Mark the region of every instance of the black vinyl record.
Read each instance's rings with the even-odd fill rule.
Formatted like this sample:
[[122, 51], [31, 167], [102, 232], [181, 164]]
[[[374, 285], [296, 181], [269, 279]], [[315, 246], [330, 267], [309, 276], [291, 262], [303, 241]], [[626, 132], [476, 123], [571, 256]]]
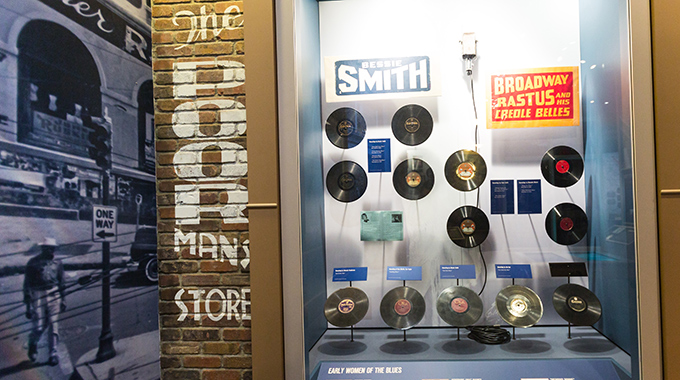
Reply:
[[380, 313], [382, 318], [386, 324], [395, 329], [402, 330], [407, 330], [420, 322], [424, 316], [426, 304], [423, 297], [416, 289], [406, 286], [402, 286], [390, 290], [383, 298], [380, 305]]
[[486, 164], [481, 155], [474, 151], [468, 150], [459, 150], [451, 155], [447, 160], [445, 166], [445, 176], [450, 185], [456, 189], [462, 191], [470, 191], [476, 189], [484, 182], [487, 172]]
[[398, 194], [404, 198], [411, 200], [418, 200], [423, 198], [429, 194], [434, 185], [434, 174], [432, 169], [425, 161], [415, 158], [402, 161], [395, 169], [393, 175], [393, 185]]
[[553, 305], [558, 314], [565, 320], [573, 325], [582, 326], [591, 326], [597, 322], [600, 318], [602, 313], [602, 307], [600, 302], [596, 295], [588, 289], [582, 286], [575, 284], [565, 284], [558, 287], [553, 294]]
[[543, 312], [543, 306], [539, 297], [534, 291], [527, 287], [518, 285], [511, 285], [502, 289], [498, 294], [496, 298], [496, 307], [499, 314], [503, 320], [512, 326], [524, 328], [530, 327], [537, 323], [542, 318]]
[[339, 327], [347, 327], [355, 325], [365, 317], [369, 308], [369, 302], [366, 293], [360, 289], [353, 287], [347, 287], [336, 291], [329, 296], [324, 306], [324, 314], [328, 322], [333, 325]]
[[367, 175], [360, 165], [352, 161], [341, 161], [334, 165], [327, 174], [326, 181], [326, 186], [329, 192], [336, 200], [347, 203], [352, 202], [360, 198], [364, 193], [367, 187]]
[[556, 146], [547, 151], [543, 157], [541, 163], [541, 170], [544, 177], [548, 182], [557, 187], [568, 187], [574, 185], [582, 176], [584, 168], [584, 163], [580, 154], [572, 148], [567, 146]]
[[467, 287], [459, 286], [452, 286], [443, 290], [437, 299], [436, 308], [439, 315], [445, 322], [454, 327], [467, 327], [477, 322], [481, 316], [483, 311], [483, 303], [480, 297], [473, 291]]
[[545, 225], [546, 231], [552, 240], [561, 245], [570, 245], [579, 242], [586, 234], [588, 230], [588, 219], [584, 211], [577, 205], [570, 203], [562, 203], [552, 208], [546, 216]]
[[351, 148], [359, 144], [364, 138], [366, 131], [366, 123], [364, 118], [359, 112], [352, 108], [344, 107], [335, 110], [328, 116], [326, 123], [326, 133], [329, 140], [336, 146], [344, 149]]
[[472, 248], [478, 246], [485, 240], [488, 235], [489, 229], [489, 222], [487, 217], [481, 209], [473, 206], [462, 206], [452, 212], [447, 221], [447, 233], [451, 240], [457, 245], [464, 248]]
[[411, 146], [419, 145], [428, 139], [432, 132], [433, 126], [433, 120], [431, 115], [427, 109], [417, 104], [411, 104], [401, 107], [394, 115], [391, 123], [394, 136], [403, 144]]

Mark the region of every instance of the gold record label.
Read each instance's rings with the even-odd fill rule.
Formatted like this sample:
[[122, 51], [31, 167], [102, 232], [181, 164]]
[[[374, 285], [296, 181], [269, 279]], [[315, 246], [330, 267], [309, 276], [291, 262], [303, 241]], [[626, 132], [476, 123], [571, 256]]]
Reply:
[[476, 169], [474, 165], [468, 162], [464, 162], [460, 164], [459, 164], [456, 170], [456, 175], [461, 179], [466, 181], [470, 180], [474, 177]]
[[476, 228], [476, 226], [473, 220], [469, 219], [464, 219], [466, 220], [463, 220], [460, 226], [462, 231], [465, 235], [471, 235], [475, 232]]
[[414, 133], [418, 131], [420, 127], [420, 122], [417, 118], [413, 117], [409, 117], [404, 123], [404, 128], [410, 133]]
[[572, 310], [576, 312], [582, 312], [586, 310], [587, 309], [587, 305], [585, 301], [581, 297], [577, 296], [572, 296], [568, 298], [567, 303], [568, 307]]
[[394, 305], [394, 309], [397, 314], [401, 316], [407, 315], [411, 310], [412, 308], [411, 302], [405, 299], [399, 299], [401, 300], [396, 301]]
[[343, 137], [347, 137], [351, 135], [354, 131], [355, 130], [354, 126], [352, 122], [348, 120], [343, 120], [338, 124], [337, 128], [338, 134]]
[[515, 298], [511, 300], [510, 305], [509, 312], [516, 317], [524, 317], [528, 312], [528, 304], [526, 300], [519, 298]]
[[355, 306], [355, 303], [350, 299], [344, 299], [339, 303], [337, 308], [340, 313], [345, 314], [351, 313]]
[[453, 298], [450, 305], [452, 310], [457, 313], [461, 314], [467, 312], [469, 308], [469, 305], [467, 300], [461, 297], [456, 297], [454, 298]]
[[354, 176], [350, 173], [344, 173], [338, 177], [338, 186], [343, 190], [349, 190], [353, 188], [355, 179]]
[[405, 176], [407, 185], [413, 188], [419, 186], [422, 180], [420, 174], [414, 171], [408, 173], [406, 177]]

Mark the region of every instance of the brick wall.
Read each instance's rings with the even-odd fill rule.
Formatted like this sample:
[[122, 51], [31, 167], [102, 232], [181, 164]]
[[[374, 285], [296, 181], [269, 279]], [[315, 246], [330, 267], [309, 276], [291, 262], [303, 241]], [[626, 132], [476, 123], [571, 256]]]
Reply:
[[162, 379], [251, 379], [249, 247], [246, 204], [248, 200], [245, 103], [245, 82], [242, 1], [154, 0], [152, 8], [152, 27], [157, 167], [160, 317]]

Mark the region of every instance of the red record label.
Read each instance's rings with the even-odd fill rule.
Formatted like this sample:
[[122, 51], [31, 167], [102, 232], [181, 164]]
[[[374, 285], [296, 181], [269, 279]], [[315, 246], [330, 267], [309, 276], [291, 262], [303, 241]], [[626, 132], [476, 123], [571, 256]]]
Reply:
[[469, 305], [467, 301], [464, 298], [458, 297], [452, 299], [451, 304], [451, 308], [454, 312], [459, 313], [465, 313], [469, 309]]
[[565, 217], [560, 220], [560, 228], [565, 231], [570, 231], [574, 227], [574, 223], [572, 219], [568, 217]]
[[471, 235], [475, 232], [476, 228], [476, 226], [473, 220], [469, 219], [465, 219], [461, 224], [461, 228], [462, 232], [466, 235]]
[[398, 315], [403, 316], [408, 314], [411, 310], [412, 306], [410, 302], [408, 300], [404, 299], [400, 299], [395, 303], [394, 308], [395, 311]]
[[555, 166], [557, 171], [562, 174], [566, 173], [568, 172], [570, 167], [569, 163], [565, 160], [559, 160], [556, 164]]
[[471, 163], [467, 162], [462, 162], [457, 168], [456, 173], [459, 178], [465, 180], [469, 180], [473, 178], [475, 173], [475, 168]]

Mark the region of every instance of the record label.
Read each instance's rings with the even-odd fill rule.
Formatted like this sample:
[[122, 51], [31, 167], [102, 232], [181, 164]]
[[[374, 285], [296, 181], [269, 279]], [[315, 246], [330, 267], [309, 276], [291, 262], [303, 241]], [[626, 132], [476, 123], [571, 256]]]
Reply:
[[578, 296], [572, 296], [568, 298], [567, 303], [570, 309], [576, 312], [582, 312], [586, 310], [587, 308], [587, 303], [583, 299]]
[[554, 291], [552, 299], [554, 308], [560, 316], [566, 321], [574, 325], [581, 326], [592, 326], [601, 318], [602, 308], [600, 301], [594, 293], [588, 289], [580, 285], [574, 284], [563, 284]]
[[380, 313], [383, 320], [387, 325], [395, 329], [402, 330], [406, 330], [419, 323], [423, 318], [425, 311], [425, 301], [422, 295], [416, 289], [406, 286], [402, 286], [390, 290], [383, 298], [380, 305]]
[[483, 311], [483, 304], [481, 298], [473, 291], [467, 287], [459, 286], [452, 286], [443, 290], [438, 297], [436, 307], [438, 314], [447, 324], [458, 327], [467, 327], [477, 322], [481, 316]]
[[406, 177], [406, 181], [407, 185], [413, 188], [419, 186], [422, 180], [422, 177], [417, 172], [413, 171], [413, 172], [408, 173]]
[[571, 245], [576, 243], [584, 238], [588, 230], [588, 219], [584, 211], [577, 205], [570, 203], [562, 203], [552, 208], [546, 216], [545, 227], [547, 233], [554, 242], [563, 245]]
[[338, 327], [348, 327], [356, 324], [364, 318], [369, 308], [369, 302], [366, 293], [360, 289], [353, 287], [346, 287], [336, 291], [329, 296], [324, 305], [324, 315], [329, 323]]
[[496, 297], [496, 307], [501, 318], [511, 326], [524, 328], [532, 326], [540, 320], [543, 314], [543, 306], [539, 297], [534, 291], [527, 287], [518, 285], [511, 285], [502, 289]]
[[367, 175], [361, 166], [354, 162], [350, 161], [341, 161], [333, 166], [327, 174], [326, 181], [326, 187], [332, 197], [341, 202], [352, 202], [360, 198], [364, 193], [367, 187]]
[[572, 148], [567, 146], [556, 146], [547, 151], [544, 155], [541, 161], [541, 169], [543, 176], [548, 182], [557, 187], [568, 187], [577, 183], [583, 174], [584, 166], [583, 160], [580, 154]]
[[352, 108], [347, 107], [343, 107], [332, 112], [329, 116], [326, 122], [326, 133], [328, 138], [332, 144], [340, 148], [346, 149], [351, 148], [359, 144], [364, 138], [366, 131], [366, 123], [364, 118], [359, 112]]
[[432, 132], [433, 124], [433, 120], [431, 114], [422, 106], [414, 104], [410, 104], [402, 107], [394, 114], [391, 123], [393, 133], [397, 140], [406, 145], [413, 146], [421, 144], [428, 139]]
[[409, 301], [405, 299], [401, 299], [396, 302], [394, 308], [396, 313], [401, 316], [407, 315], [410, 311], [412, 307], [410, 302]]
[[351, 299], [343, 299], [338, 305], [338, 311], [343, 314], [347, 314], [351, 312], [354, 308], [355, 304], [354, 303]]
[[488, 235], [489, 229], [489, 222], [487, 217], [481, 209], [473, 206], [462, 206], [451, 213], [447, 222], [447, 232], [452, 242], [461, 247], [466, 248], [472, 248], [478, 246], [485, 240]]
[[402, 161], [395, 169], [393, 175], [393, 186], [399, 195], [409, 200], [418, 200], [423, 198], [429, 194], [434, 185], [434, 174], [432, 169], [425, 161], [415, 158]]
[[461, 297], [455, 297], [451, 302], [451, 307], [454, 312], [461, 314], [461, 313], [465, 313], [469, 308], [468, 301]]
[[485, 161], [477, 152], [469, 150], [459, 150], [451, 155], [447, 160], [445, 166], [445, 176], [450, 185], [456, 189], [462, 191], [470, 191], [476, 189], [484, 182], [487, 172]]

